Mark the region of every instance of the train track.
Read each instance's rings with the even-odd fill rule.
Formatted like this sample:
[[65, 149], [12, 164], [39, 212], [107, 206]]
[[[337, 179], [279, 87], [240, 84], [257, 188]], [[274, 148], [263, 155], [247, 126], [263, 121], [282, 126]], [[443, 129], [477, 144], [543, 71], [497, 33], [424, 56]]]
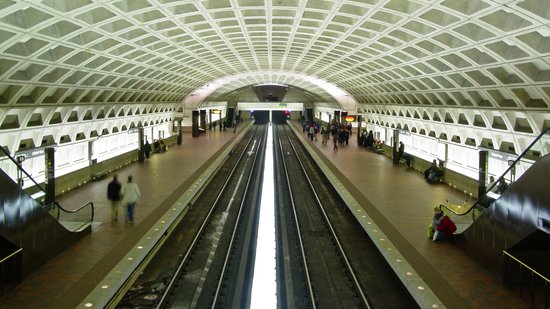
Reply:
[[254, 132], [249, 133], [245, 142], [240, 143], [229, 160], [223, 166], [215, 178], [192, 208], [183, 221], [148, 264], [141, 277], [127, 293], [117, 307], [122, 308], [138, 307], [147, 308], [239, 308], [249, 302], [251, 277], [250, 272], [255, 243], [254, 233], [257, 227], [257, 207], [261, 192], [261, 181], [266, 130], [264, 126], [255, 126]]
[[277, 175], [278, 213], [278, 276], [279, 303], [282, 308], [412, 308], [418, 307], [415, 302], [353, 216], [349, 212], [347, 207], [287, 126], [279, 126], [276, 135], [279, 150], [275, 158]]

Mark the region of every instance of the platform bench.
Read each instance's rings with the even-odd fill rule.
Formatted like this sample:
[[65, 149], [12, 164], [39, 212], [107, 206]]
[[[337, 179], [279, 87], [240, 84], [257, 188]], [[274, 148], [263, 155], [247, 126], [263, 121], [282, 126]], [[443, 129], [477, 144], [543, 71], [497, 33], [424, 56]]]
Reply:
[[104, 177], [110, 172], [106, 170], [103, 170], [96, 172], [91, 175], [92, 176], [92, 180], [98, 181], [104, 178]]

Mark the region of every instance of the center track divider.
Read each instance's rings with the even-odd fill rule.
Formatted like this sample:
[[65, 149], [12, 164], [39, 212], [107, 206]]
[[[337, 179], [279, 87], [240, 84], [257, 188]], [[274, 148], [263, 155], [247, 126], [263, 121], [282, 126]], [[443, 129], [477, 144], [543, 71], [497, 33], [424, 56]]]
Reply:
[[118, 300], [124, 296], [125, 292], [125, 287], [130, 287], [137, 277], [142, 269], [147, 265], [147, 258], [153, 254], [167, 237], [174, 226], [185, 214], [188, 206], [192, 204], [195, 198], [199, 196], [202, 190], [216, 173], [218, 169], [232, 152], [234, 148], [254, 123], [249, 121], [246, 126], [239, 130], [236, 137], [221, 153], [182, 196], [178, 200], [152, 227], [123, 258], [76, 308], [115, 308]]
[[288, 126], [292, 129], [319, 167], [330, 181], [347, 206], [381, 253], [417, 303], [422, 308], [446, 308], [441, 301], [433, 292], [423, 279], [417, 274], [409, 262], [403, 256], [386, 236], [342, 183], [325, 163], [313, 149], [308, 140], [305, 139], [301, 131], [296, 126], [289, 122]]

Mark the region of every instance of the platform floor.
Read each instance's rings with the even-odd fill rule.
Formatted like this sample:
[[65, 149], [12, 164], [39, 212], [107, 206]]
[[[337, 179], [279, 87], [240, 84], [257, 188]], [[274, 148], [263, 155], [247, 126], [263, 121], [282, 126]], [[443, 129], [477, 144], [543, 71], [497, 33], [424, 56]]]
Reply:
[[[401, 166], [394, 166], [388, 157], [370, 152], [356, 145], [354, 135], [349, 145], [342, 147], [336, 152], [332, 150], [332, 145], [322, 145], [321, 141], [311, 142], [348, 187], [361, 197], [360, 201], [369, 215], [391, 240], [448, 308], [529, 308], [528, 304], [509, 291], [490, 273], [452, 244], [448, 243], [435, 244], [426, 238], [426, 229], [429, 224], [433, 207], [447, 199], [454, 203], [462, 203], [465, 198], [463, 194], [445, 185], [430, 185], [425, 182], [422, 174]], [[207, 162], [235, 136], [232, 132], [209, 131], [195, 139], [188, 134], [184, 136], [182, 145], [170, 147], [169, 152], [154, 155], [146, 163], [134, 163], [117, 171], [121, 182], [131, 173], [142, 191], [142, 197], [136, 209], [136, 224], [130, 225], [119, 218], [119, 222], [112, 223], [106, 197], [106, 186], [111, 179], [111, 175], [100, 181], [91, 183], [65, 194], [58, 199], [61, 204], [78, 206], [92, 199], [96, 207], [96, 217], [91, 234], [69, 248], [29, 277], [15, 289], [0, 299], [0, 308], [75, 308], [161, 215], [204, 169]]]

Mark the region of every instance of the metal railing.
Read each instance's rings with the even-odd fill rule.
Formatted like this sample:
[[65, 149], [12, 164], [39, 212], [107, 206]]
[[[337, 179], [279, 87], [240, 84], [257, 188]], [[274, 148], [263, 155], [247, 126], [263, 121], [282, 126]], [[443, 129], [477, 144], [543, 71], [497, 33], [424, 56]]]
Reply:
[[22, 249], [20, 248], [0, 260], [0, 295], [1, 297], [4, 293], [8, 284], [13, 284], [21, 282], [22, 278], [21, 255]]
[[508, 284], [512, 290], [516, 286], [519, 290], [519, 297], [523, 299], [525, 287], [528, 287], [531, 304], [531, 308], [542, 308], [549, 309], [549, 292], [550, 280], [546, 277], [527, 265], [523, 262], [506, 251], [503, 251], [504, 265], [505, 271], [503, 279], [505, 284]]

